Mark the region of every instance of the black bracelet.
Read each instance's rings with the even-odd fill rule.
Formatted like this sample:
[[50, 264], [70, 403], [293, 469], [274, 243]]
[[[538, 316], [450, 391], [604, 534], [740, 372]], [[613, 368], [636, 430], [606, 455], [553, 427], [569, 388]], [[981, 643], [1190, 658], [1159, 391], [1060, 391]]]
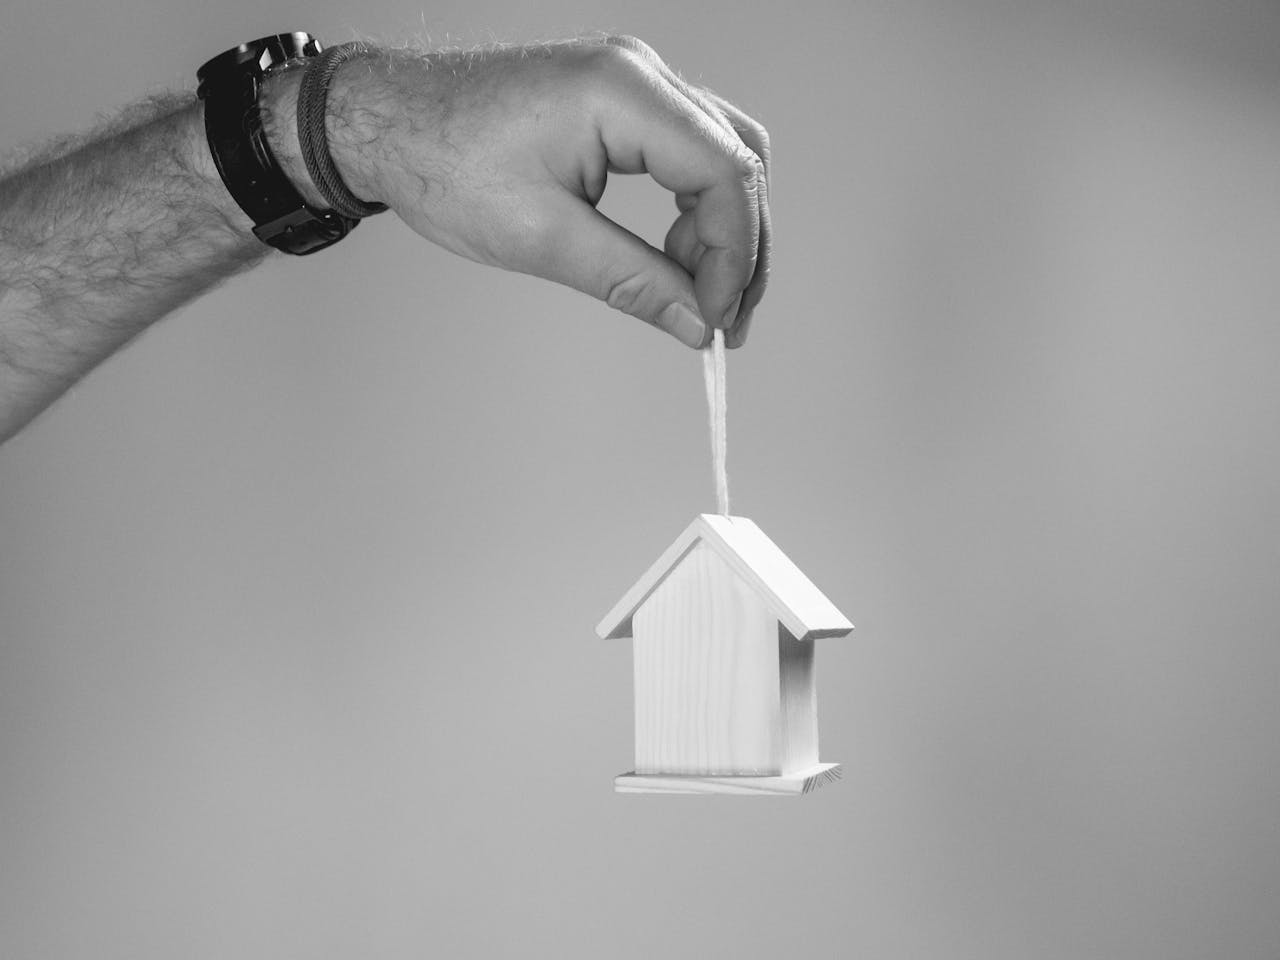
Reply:
[[385, 211], [389, 208], [381, 202], [366, 202], [355, 196], [342, 179], [334, 163], [329, 149], [326, 125], [327, 100], [330, 83], [339, 66], [347, 60], [363, 52], [365, 48], [362, 44], [352, 43], [325, 49], [320, 55], [309, 60], [299, 88], [297, 104], [297, 131], [302, 155], [309, 174], [317, 189], [332, 209], [342, 216], [361, 218]]

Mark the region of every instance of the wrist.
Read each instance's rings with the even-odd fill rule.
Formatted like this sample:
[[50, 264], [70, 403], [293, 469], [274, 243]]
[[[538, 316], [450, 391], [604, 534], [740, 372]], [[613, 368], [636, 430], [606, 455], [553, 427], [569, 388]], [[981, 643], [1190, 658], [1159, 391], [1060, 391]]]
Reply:
[[194, 183], [193, 196], [198, 197], [221, 221], [230, 232], [239, 237], [257, 242], [252, 235], [253, 221], [236, 202], [221, 178], [211, 153], [204, 120], [204, 110], [197, 104], [189, 103], [176, 116], [181, 152]]
[[[371, 148], [381, 128], [377, 111], [373, 107], [377, 51], [372, 50], [340, 65], [329, 87], [326, 109], [326, 129], [329, 151], [340, 175], [350, 190], [362, 200], [378, 201], [377, 170]], [[307, 203], [319, 209], [327, 209], [329, 205], [313, 182], [303, 158], [297, 131], [298, 93], [307, 62], [301, 61], [273, 70], [267, 75], [259, 100], [263, 129], [269, 146], [278, 164]]]

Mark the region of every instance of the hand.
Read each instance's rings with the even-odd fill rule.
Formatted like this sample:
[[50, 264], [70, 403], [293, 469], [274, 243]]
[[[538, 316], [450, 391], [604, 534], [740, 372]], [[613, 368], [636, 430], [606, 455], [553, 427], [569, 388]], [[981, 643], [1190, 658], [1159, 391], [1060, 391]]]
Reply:
[[[764, 128], [726, 101], [677, 77], [643, 42], [625, 37], [459, 53], [371, 52], [342, 66], [330, 93], [331, 149], [345, 180], [358, 197], [385, 202], [420, 235], [469, 259], [565, 283], [664, 330], [691, 347], [705, 346], [713, 327], [725, 328], [728, 346], [741, 346], [768, 279], [771, 235], [768, 202], [769, 144]], [[661, 253], [596, 210], [610, 172], [648, 173], [675, 195], [678, 212]]]

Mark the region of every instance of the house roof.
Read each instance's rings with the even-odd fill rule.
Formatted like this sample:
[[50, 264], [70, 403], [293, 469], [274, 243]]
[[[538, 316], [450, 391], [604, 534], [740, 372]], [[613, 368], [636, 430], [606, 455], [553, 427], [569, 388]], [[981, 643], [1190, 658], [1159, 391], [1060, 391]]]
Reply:
[[799, 640], [846, 636], [854, 627], [752, 520], [741, 517], [703, 514], [698, 516], [630, 589], [596, 627], [596, 633], [601, 639], [631, 638], [633, 615], [666, 577], [699, 542], [703, 542], [725, 560], [739, 576], [755, 590], [770, 612]]

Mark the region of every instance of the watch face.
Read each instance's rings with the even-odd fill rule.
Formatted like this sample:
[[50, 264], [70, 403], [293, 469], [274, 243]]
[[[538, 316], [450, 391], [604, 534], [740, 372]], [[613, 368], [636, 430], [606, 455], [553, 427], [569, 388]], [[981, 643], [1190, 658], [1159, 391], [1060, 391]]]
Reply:
[[285, 34], [272, 35], [238, 45], [209, 60], [197, 70], [198, 96], [202, 99], [206, 98], [214, 85], [224, 82], [234, 82], [235, 78], [244, 73], [260, 76], [273, 66], [291, 59], [317, 56], [323, 48], [318, 40], [303, 31]]

